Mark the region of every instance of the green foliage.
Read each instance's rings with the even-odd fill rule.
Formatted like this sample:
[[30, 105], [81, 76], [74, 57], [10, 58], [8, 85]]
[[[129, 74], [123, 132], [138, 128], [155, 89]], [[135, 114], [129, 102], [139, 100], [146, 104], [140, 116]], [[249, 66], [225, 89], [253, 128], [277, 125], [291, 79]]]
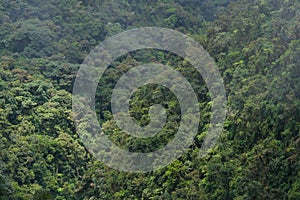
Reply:
[[52, 195], [48, 191], [44, 190], [40, 190], [36, 192], [35, 193], [33, 197], [33, 200], [42, 200], [40, 199], [47, 200], [52, 200], [54, 199]]
[[1, 200], [5, 200], [8, 199], [9, 195], [12, 193], [11, 188], [12, 187], [8, 184], [6, 179], [0, 174], [0, 198]]
[[[296, 0], [251, 0], [175, 1], [171, 0], [155, 1], [124, 0], [120, 1], [58, 0], [40, 1], [36, 0], [16, 1], [3, 0], [0, 6], [0, 158], [1, 165], [0, 186], [0, 199], [50, 199], [207, 199], [286, 199], [295, 200], [300, 198], [300, 141], [299, 137], [300, 131], [300, 28], [299, 17], [300, 3]], [[137, 139], [123, 133], [116, 125], [111, 114], [110, 101], [112, 90], [120, 77], [130, 69], [143, 63], [156, 62], [170, 65], [188, 79], [197, 94], [201, 116], [198, 133], [187, 153], [166, 167], [156, 171], [143, 174], [124, 173], [108, 168], [92, 157], [82, 145], [75, 130], [71, 108], [72, 85], [79, 66], [89, 51], [106, 38], [127, 29], [142, 26], [156, 26], [172, 28], [191, 35], [202, 44], [216, 61], [224, 79], [228, 100], [228, 111], [223, 134], [217, 146], [202, 158], [197, 157], [202, 141], [207, 132], [210, 115], [211, 100], [206, 86], [200, 74], [185, 60], [170, 53], [154, 50], [144, 50], [131, 52], [116, 60], [104, 74], [98, 85], [96, 96], [96, 109], [100, 123], [112, 142], [129, 151], [148, 152], [159, 148], [170, 141], [177, 129], [180, 118], [180, 105], [171, 91], [159, 85], [151, 84], [139, 88], [132, 96], [130, 104], [131, 115], [138, 124], [147, 125], [150, 119], [148, 113], [151, 105], [161, 103], [167, 110], [167, 125], [152, 139]]]

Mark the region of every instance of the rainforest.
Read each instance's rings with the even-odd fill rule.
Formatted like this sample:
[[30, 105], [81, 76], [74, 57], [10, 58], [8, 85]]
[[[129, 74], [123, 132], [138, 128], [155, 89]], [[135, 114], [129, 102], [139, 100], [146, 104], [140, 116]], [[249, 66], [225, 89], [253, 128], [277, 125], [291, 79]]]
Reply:
[[[90, 200], [105, 199], [156, 200], [160, 199], [217, 200], [300, 200], [300, 2], [296, 0], [47, 0], [0, 0], [0, 200]], [[143, 27], [158, 27], [177, 31], [198, 42], [214, 61], [223, 81], [226, 97], [226, 114], [221, 133], [215, 145], [203, 156], [198, 156], [209, 129], [210, 119], [216, 114], [212, 112], [213, 100], [205, 80], [192, 64], [185, 59], [171, 52], [151, 48], [128, 52], [114, 60], [104, 72], [98, 83], [95, 95], [95, 110], [99, 124], [112, 143], [125, 151], [144, 153], [153, 152], [165, 146], [175, 138], [182, 118], [179, 100], [171, 89], [156, 83], [142, 85], [132, 94], [129, 104], [130, 117], [137, 125], [144, 127], [151, 122], [151, 106], [158, 104], [165, 108], [166, 124], [155, 136], [148, 138], [137, 138], [124, 133], [115, 121], [111, 103], [114, 88], [122, 76], [139, 65], [150, 63], [158, 63], [171, 66], [189, 82], [195, 93], [198, 103], [194, 105], [200, 110], [197, 132], [187, 150], [175, 160], [156, 170], [141, 173], [118, 170], [107, 165], [96, 157], [83, 142], [75, 123], [72, 102], [74, 85], [79, 69], [91, 51], [104, 41], [120, 33]], [[114, 162], [123, 162], [121, 155]], [[87, 125], [90, 121], [85, 117], [84, 121]]]

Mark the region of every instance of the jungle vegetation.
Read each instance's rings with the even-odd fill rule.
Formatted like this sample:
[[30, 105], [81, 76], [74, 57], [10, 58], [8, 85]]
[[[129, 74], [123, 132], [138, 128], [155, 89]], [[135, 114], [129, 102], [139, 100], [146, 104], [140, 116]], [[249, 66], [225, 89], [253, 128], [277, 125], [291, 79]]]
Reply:
[[[261, 199], [296, 200], [300, 198], [300, 2], [296, 0], [123, 0], [52, 0], [46, 1], [32, 0], [0, 0], [0, 200], [55, 200], [134, 199], [216, 199], [222, 200]], [[202, 78], [189, 63], [176, 55], [166, 52], [154, 50], [144, 50], [131, 52], [116, 60], [105, 73], [98, 86], [96, 96], [99, 101], [96, 105], [99, 122], [114, 143], [130, 151], [146, 152], [154, 150], [164, 145], [171, 139], [178, 128], [177, 123], [180, 119], [180, 106], [172, 93], [165, 88], [154, 84], [141, 87], [132, 97], [131, 112], [138, 124], [143, 125], [149, 123], [148, 108], [154, 103], [167, 104], [168, 120], [165, 132], [161, 132], [153, 139], [135, 140], [123, 134], [117, 128], [113, 120], [109, 101], [114, 85], [123, 74], [133, 67], [150, 61], [171, 65], [188, 79], [197, 94], [201, 116], [199, 130], [188, 152], [166, 167], [149, 173], [126, 173], [111, 169], [93, 157], [85, 148], [76, 132], [72, 111], [72, 88], [76, 73], [84, 59], [92, 49], [107, 38], [123, 31], [146, 26], [164, 27], [179, 31], [195, 39], [207, 50], [216, 63], [224, 80], [228, 102], [226, 119], [223, 132], [216, 146], [204, 157], [197, 156], [203, 140], [207, 132], [210, 116], [211, 101], [209, 92]]]

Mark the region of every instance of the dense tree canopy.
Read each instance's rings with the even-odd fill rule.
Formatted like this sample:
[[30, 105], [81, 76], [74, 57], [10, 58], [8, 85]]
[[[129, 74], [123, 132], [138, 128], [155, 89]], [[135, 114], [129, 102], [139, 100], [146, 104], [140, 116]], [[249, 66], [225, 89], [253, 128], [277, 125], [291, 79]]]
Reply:
[[[202, 0], [198, 1], [170, 0], [133, 0], [111, 1], [89, 0], [51, 0], [47, 1], [29, 0], [1, 0], [0, 6], [0, 199], [18, 200], [45, 199], [67, 200], [72, 199], [279, 199], [300, 200], [300, 19], [300, 3], [296, 0]], [[142, 174], [120, 172], [106, 166], [91, 155], [85, 148], [77, 135], [74, 123], [71, 102], [73, 85], [76, 73], [87, 54], [103, 40], [122, 31], [145, 26], [153, 26], [171, 28], [191, 36], [201, 44], [215, 60], [224, 80], [228, 100], [227, 115], [223, 133], [216, 146], [205, 157], [199, 158], [198, 153], [207, 131], [211, 112], [211, 101], [209, 92], [200, 74], [184, 59], [171, 53], [157, 50], [143, 50], [131, 52], [119, 58], [105, 72], [98, 85], [96, 96], [96, 110], [103, 129], [113, 142], [123, 148], [133, 152], [148, 152], [162, 147], [172, 139], [180, 121], [180, 105], [173, 93], [165, 87], [155, 84], [140, 87], [133, 95], [130, 104], [130, 112], [137, 124], [144, 125], [149, 123], [149, 106], [160, 102], [167, 110], [167, 125], [152, 139], [136, 139], [123, 133], [117, 126], [112, 116], [110, 105], [112, 90], [120, 77], [126, 72], [137, 65], [152, 62], [168, 64], [186, 77], [196, 92], [201, 112], [199, 130], [187, 153], [169, 165], [159, 170]]]

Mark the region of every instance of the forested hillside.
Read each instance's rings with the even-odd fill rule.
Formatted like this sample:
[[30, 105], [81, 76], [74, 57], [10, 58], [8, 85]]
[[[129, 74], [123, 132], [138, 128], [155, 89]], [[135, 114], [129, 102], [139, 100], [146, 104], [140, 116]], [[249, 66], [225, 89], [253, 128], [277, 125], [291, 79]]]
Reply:
[[[54, 199], [58, 200], [131, 199], [279, 199], [300, 200], [300, 14], [300, 2], [296, 0], [167, 0], [81, 0], [51, 0], [47, 1], [29, 0], [0, 0], [0, 199], [7, 200]], [[117, 128], [112, 116], [110, 101], [112, 90], [120, 77], [128, 70], [141, 64], [153, 62], [171, 65], [188, 79], [197, 94], [201, 116], [198, 133], [187, 153], [166, 167], [152, 172], [142, 173], [126, 173], [109, 168], [87, 151], [76, 132], [72, 110], [72, 92], [75, 76], [81, 64], [90, 51], [107, 38], [123, 31], [146, 26], [170, 28], [188, 35], [200, 43], [215, 60], [224, 80], [227, 98], [227, 114], [223, 132], [216, 146], [204, 157], [199, 157], [199, 150], [206, 134], [211, 113], [211, 101], [209, 92], [202, 78], [190, 64], [178, 56], [168, 52], [149, 49], [131, 52], [116, 60], [104, 74], [98, 85], [96, 96], [99, 101], [96, 106], [99, 122], [112, 141], [123, 148], [133, 152], [146, 152], [153, 151], [167, 144], [176, 132], [180, 118], [180, 105], [170, 90], [155, 84], [141, 87], [132, 97], [131, 106], [132, 115], [138, 124], [145, 125], [149, 122], [149, 106], [158, 103], [166, 105], [169, 115], [165, 130], [152, 139], [135, 140], [125, 135]]]

